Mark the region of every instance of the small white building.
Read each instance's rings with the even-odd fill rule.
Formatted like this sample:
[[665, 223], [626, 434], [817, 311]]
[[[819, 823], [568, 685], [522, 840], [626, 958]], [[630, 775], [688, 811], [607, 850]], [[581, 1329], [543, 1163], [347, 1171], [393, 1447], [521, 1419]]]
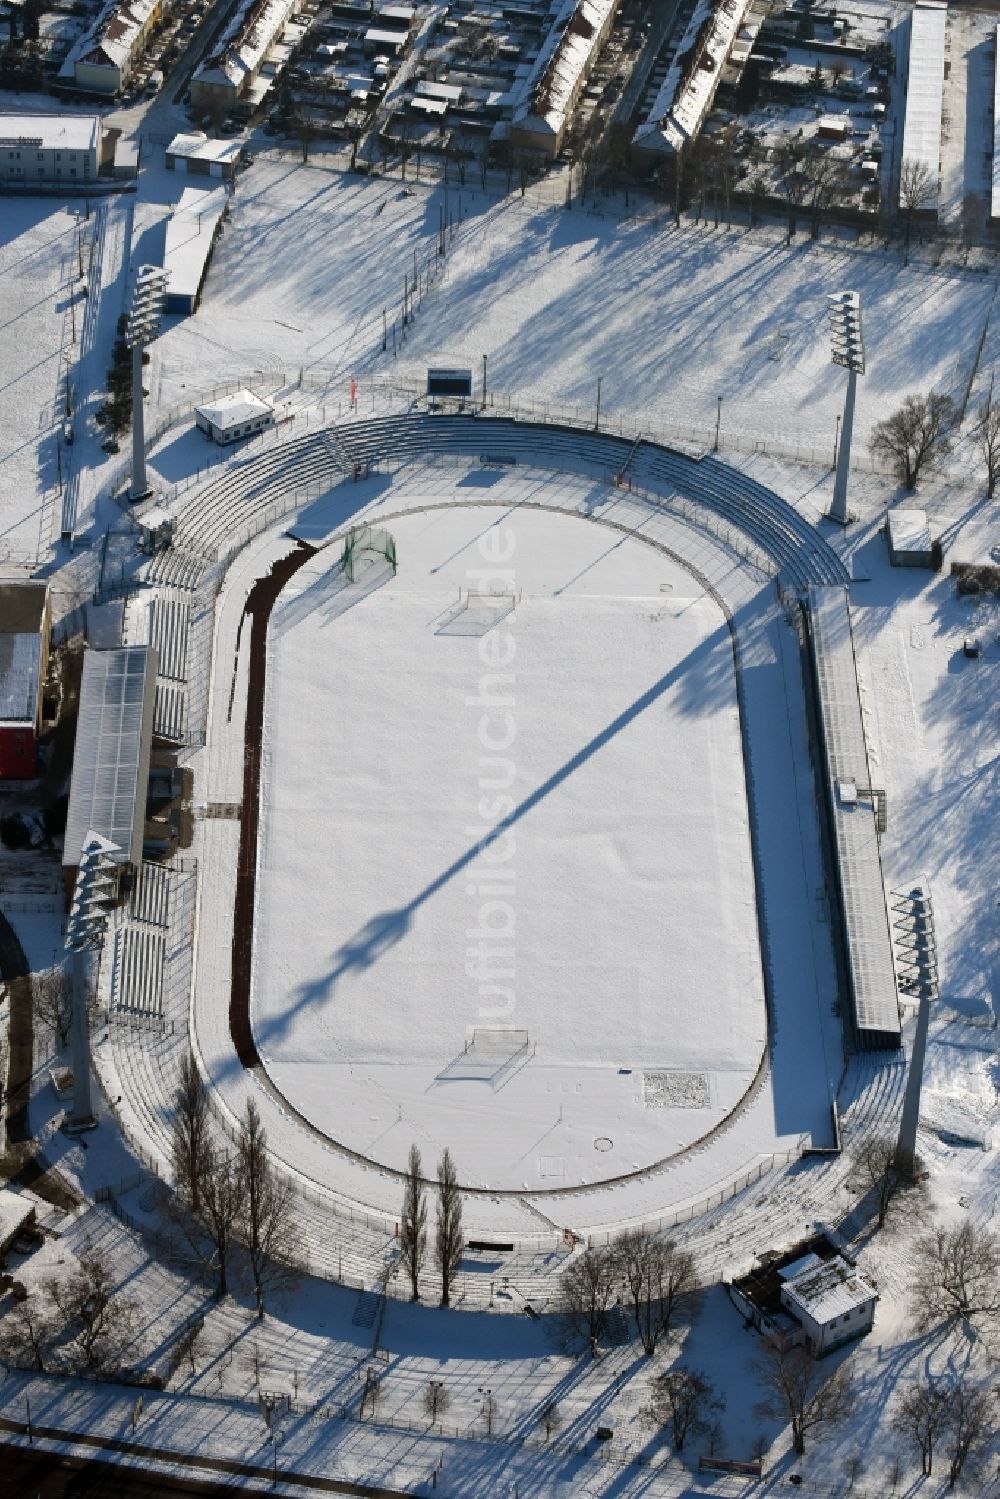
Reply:
[[886, 531], [891, 565], [901, 567], [933, 568], [934, 564], [934, 550], [926, 513], [923, 509], [909, 508], [900, 508], [887, 511]]
[[241, 140], [212, 139], [201, 131], [176, 135], [166, 148], [165, 160], [168, 170], [199, 176], [230, 180], [234, 177], [240, 157]]
[[0, 181], [28, 182], [83, 183], [96, 181], [101, 163], [103, 129], [100, 117], [95, 115], [0, 114]]
[[221, 445], [226, 445], [245, 437], [252, 436], [275, 424], [274, 406], [248, 389], [242, 389], [215, 402], [195, 408], [196, 424], [210, 439]]
[[814, 1254], [809, 1254], [782, 1269], [781, 1303], [803, 1328], [805, 1345], [814, 1356], [823, 1355], [870, 1331], [873, 1325], [878, 1296], [877, 1288], [856, 1268], [839, 1255], [824, 1261]]

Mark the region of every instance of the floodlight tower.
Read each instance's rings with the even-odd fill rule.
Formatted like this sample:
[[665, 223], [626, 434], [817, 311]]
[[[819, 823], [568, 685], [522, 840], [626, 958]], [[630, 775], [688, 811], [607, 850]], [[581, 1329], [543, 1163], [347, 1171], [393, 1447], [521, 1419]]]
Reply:
[[132, 471], [131, 498], [133, 503], [143, 499], [150, 493], [145, 466], [143, 388], [143, 352], [156, 336], [163, 310], [168, 272], [159, 267], [141, 266], [137, 271], [131, 307], [128, 317], [126, 340], [132, 351]]
[[118, 846], [90, 831], [84, 841], [67, 926], [65, 944], [72, 956], [71, 1036], [73, 1084], [73, 1109], [65, 1127], [68, 1133], [77, 1133], [96, 1127], [97, 1121], [93, 1106], [91, 1075], [91, 1057], [87, 991], [86, 954], [88, 950], [98, 947], [103, 939], [107, 905], [114, 893], [116, 870], [109, 855], [120, 852]]
[[847, 368], [848, 380], [840, 442], [837, 457], [834, 494], [829, 517], [844, 526], [850, 521], [847, 505], [847, 489], [857, 380], [857, 376], [866, 372], [860, 298], [857, 292], [850, 291], [829, 295], [827, 299], [833, 363]]
[[938, 995], [936, 949], [930, 893], [925, 882], [893, 900], [893, 910], [899, 914], [895, 925], [909, 930], [910, 947], [907, 964], [911, 991], [918, 995], [917, 1019], [894, 1160], [900, 1174], [912, 1179], [917, 1171], [917, 1136], [931, 1002]]

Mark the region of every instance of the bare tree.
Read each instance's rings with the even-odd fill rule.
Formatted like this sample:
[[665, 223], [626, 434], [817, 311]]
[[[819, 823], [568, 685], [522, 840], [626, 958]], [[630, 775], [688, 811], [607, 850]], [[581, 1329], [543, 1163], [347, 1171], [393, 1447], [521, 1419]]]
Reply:
[[790, 244], [797, 231], [798, 219], [809, 194], [809, 180], [803, 168], [803, 152], [801, 146], [790, 143], [777, 153], [780, 192], [785, 200], [787, 212], [787, 225], [786, 244]]
[[33, 974], [31, 980], [33, 1013], [38, 1023], [54, 1036], [60, 1049], [65, 1047], [69, 1041], [71, 1022], [71, 997], [69, 976], [66, 970], [60, 967], [54, 967]]
[[912, 1292], [916, 1324], [921, 1331], [941, 1323], [993, 1321], [1000, 1315], [1000, 1243], [989, 1231], [965, 1222], [953, 1228], [939, 1228], [918, 1239], [913, 1250]]
[[719, 1396], [707, 1375], [700, 1371], [681, 1367], [667, 1371], [652, 1380], [653, 1399], [652, 1406], [654, 1416], [660, 1424], [669, 1427], [674, 1450], [681, 1451], [689, 1437], [709, 1430], [714, 1416], [725, 1408], [725, 1400]]
[[87, 1369], [113, 1367], [133, 1335], [137, 1307], [131, 1298], [116, 1293], [115, 1280], [107, 1256], [88, 1244], [80, 1254], [76, 1268], [67, 1275], [49, 1277], [45, 1284], [46, 1293], [58, 1314], [64, 1329], [72, 1334], [69, 1351]]
[[561, 1410], [557, 1402], [550, 1399], [542, 1408], [539, 1418], [539, 1424], [544, 1430], [546, 1442], [550, 1441], [553, 1433], [558, 1430], [562, 1422], [562, 1415]]
[[955, 405], [949, 396], [932, 391], [926, 395], [909, 395], [894, 414], [874, 427], [869, 444], [873, 454], [888, 461], [895, 475], [908, 491], [914, 491], [921, 471], [951, 451], [950, 435], [956, 423]]
[[691, 1303], [699, 1288], [694, 1258], [690, 1253], [644, 1229], [636, 1229], [626, 1233], [616, 1242], [614, 1248], [639, 1338], [646, 1356], [653, 1356], [661, 1339], [668, 1336], [680, 1312]]
[[238, 1145], [241, 1175], [244, 1194], [239, 1222], [248, 1255], [258, 1318], [263, 1319], [265, 1312], [265, 1295], [267, 1288], [287, 1283], [294, 1273], [294, 1230], [292, 1218], [293, 1191], [289, 1181], [276, 1175], [267, 1150], [267, 1135], [255, 1102], [251, 1097], [247, 1102]]
[[0, 1320], [0, 1362], [17, 1366], [28, 1365], [41, 1373], [47, 1370], [47, 1353], [54, 1331], [51, 1318], [44, 1303], [30, 1298], [14, 1304]]
[[985, 206], [982, 196], [975, 192], [969, 192], [963, 197], [961, 213], [961, 235], [964, 252], [964, 259], [967, 264], [969, 251], [974, 245], [984, 240], [987, 229], [987, 218]]
[[987, 469], [987, 493], [991, 499], [994, 495], [997, 482], [1000, 477], [1000, 405], [994, 403], [991, 390], [990, 396], [978, 409], [974, 432]]
[[975, 1466], [993, 1437], [996, 1423], [996, 1400], [999, 1392], [995, 1389], [973, 1384], [965, 1377], [959, 1377], [948, 1391], [946, 1398], [947, 1405], [946, 1428], [950, 1441], [949, 1487], [954, 1487], [967, 1465]]
[[924, 1476], [931, 1476], [935, 1446], [944, 1429], [947, 1416], [947, 1395], [941, 1385], [928, 1379], [910, 1385], [897, 1402], [892, 1419], [893, 1428], [907, 1438], [918, 1449], [921, 1460], [921, 1471]]
[[915, 1190], [911, 1178], [899, 1169], [896, 1162], [896, 1140], [889, 1134], [880, 1134], [863, 1138], [853, 1156], [853, 1182], [860, 1191], [873, 1196], [877, 1215], [877, 1228], [883, 1228], [894, 1204], [907, 1190]]
[[783, 1350], [772, 1346], [757, 1367], [766, 1393], [757, 1408], [758, 1413], [776, 1420], [786, 1420], [791, 1424], [793, 1449], [800, 1457], [805, 1451], [805, 1436], [811, 1431], [837, 1422], [847, 1414], [850, 1404], [850, 1382], [846, 1365], [841, 1365], [831, 1374], [823, 1363], [816, 1361], [801, 1346]]
[[933, 201], [937, 193], [937, 178], [924, 163], [915, 159], [907, 159], [902, 162], [900, 174], [900, 204], [905, 214], [905, 231], [904, 264], [908, 264], [914, 215]]
[[310, 147], [317, 134], [315, 123], [311, 117], [301, 112], [296, 115], [294, 129], [301, 149], [303, 165], [308, 163]]
[[171, 1141], [172, 1166], [178, 1194], [196, 1217], [200, 1214], [200, 1190], [205, 1171], [205, 1155], [209, 1140], [208, 1100], [193, 1052], [188, 1048], [181, 1063]]
[[844, 191], [847, 184], [847, 172], [843, 162], [824, 151], [815, 151], [806, 156], [802, 164], [802, 170], [806, 183], [806, 202], [810, 215], [810, 232], [813, 239], [818, 238], [823, 215]]
[[865, 1462], [861, 1454], [856, 1453], [851, 1455], [845, 1460], [844, 1469], [848, 1484], [848, 1492], [852, 1492], [859, 1477], [863, 1474], [865, 1467]]
[[426, 1224], [427, 1214], [424, 1183], [421, 1172], [421, 1156], [418, 1148], [414, 1143], [410, 1148], [404, 1191], [404, 1196], [399, 1235], [401, 1255], [411, 1282], [411, 1299], [415, 1302], [419, 1300], [419, 1275], [425, 1259], [427, 1240]]
[[598, 1351], [598, 1342], [606, 1327], [618, 1283], [618, 1266], [616, 1251], [611, 1246], [588, 1249], [572, 1259], [560, 1277], [556, 1301], [556, 1309], [571, 1342], [583, 1341], [595, 1358]]
[[436, 1425], [441, 1416], [446, 1413], [450, 1402], [450, 1395], [446, 1386], [439, 1380], [431, 1379], [425, 1387], [423, 1401], [431, 1426]]
[[438, 1163], [437, 1176], [439, 1186], [436, 1218], [435, 1257], [441, 1276], [441, 1306], [450, 1306], [451, 1291], [463, 1251], [462, 1214], [461, 1198], [454, 1163], [447, 1147]]
[[244, 1186], [239, 1153], [210, 1144], [206, 1148], [199, 1190], [200, 1209], [198, 1222], [206, 1237], [209, 1245], [208, 1263], [217, 1275], [216, 1294], [220, 1300], [229, 1292], [229, 1266], [237, 1224], [243, 1204]]

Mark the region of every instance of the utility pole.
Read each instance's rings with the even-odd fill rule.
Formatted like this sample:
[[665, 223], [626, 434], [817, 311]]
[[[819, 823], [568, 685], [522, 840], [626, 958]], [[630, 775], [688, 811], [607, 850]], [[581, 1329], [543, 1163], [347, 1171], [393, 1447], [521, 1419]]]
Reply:
[[595, 423], [595, 431], [599, 431], [600, 423], [601, 398], [602, 386], [602, 377], [598, 377], [597, 388], [596, 410]]
[[483, 369], [482, 382], [482, 408], [485, 410], [487, 402], [487, 356], [484, 352], [482, 356]]
[[713, 452], [718, 453], [719, 449], [721, 424], [721, 415], [723, 396], [718, 394], [717, 399], [717, 416]]

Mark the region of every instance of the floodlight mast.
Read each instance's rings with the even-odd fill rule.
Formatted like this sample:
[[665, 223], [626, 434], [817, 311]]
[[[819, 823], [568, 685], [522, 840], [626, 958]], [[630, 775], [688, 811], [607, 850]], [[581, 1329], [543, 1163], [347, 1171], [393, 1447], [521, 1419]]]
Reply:
[[166, 293], [167, 272], [160, 267], [142, 266], [137, 271], [131, 307], [128, 317], [126, 340], [132, 351], [132, 478], [130, 498], [135, 503], [147, 497], [151, 491], [148, 483], [145, 462], [143, 390], [143, 353], [146, 347], [157, 336]]
[[74, 892], [68, 917], [65, 944], [71, 955], [71, 1046], [73, 1081], [73, 1107], [65, 1128], [68, 1133], [79, 1133], [96, 1127], [98, 1121], [93, 1105], [89, 1016], [87, 1002], [87, 951], [101, 945], [105, 929], [107, 905], [114, 895], [116, 872], [111, 856], [120, 852], [119, 847], [90, 830], [82, 847]]
[[840, 441], [837, 453], [833, 502], [829, 514], [830, 518], [842, 525], [848, 524], [850, 517], [847, 505], [847, 490], [857, 382], [857, 375], [865, 373], [865, 355], [861, 316], [860, 295], [856, 292], [844, 292], [829, 295], [827, 299], [830, 328], [832, 362], [847, 368], [848, 380]]

